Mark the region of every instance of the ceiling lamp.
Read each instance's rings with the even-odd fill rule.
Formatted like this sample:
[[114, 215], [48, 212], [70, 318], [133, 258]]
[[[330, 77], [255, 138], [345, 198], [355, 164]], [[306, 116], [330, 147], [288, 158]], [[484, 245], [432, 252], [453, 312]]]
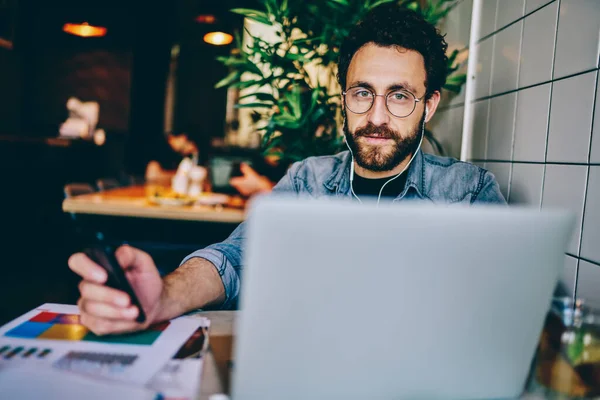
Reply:
[[214, 45], [225, 45], [230, 44], [233, 40], [233, 36], [227, 33], [221, 32], [210, 32], [210, 33], [205, 34], [203, 39], [207, 43]]
[[95, 26], [90, 25], [86, 22], [80, 24], [66, 23], [63, 27], [63, 31], [68, 33], [74, 35], [82, 37], [101, 37], [106, 35], [107, 30], [105, 27]]
[[195, 19], [196, 22], [204, 24], [213, 24], [216, 22], [216, 18], [214, 15], [208, 14], [201, 14], [203, 15], [198, 15]]

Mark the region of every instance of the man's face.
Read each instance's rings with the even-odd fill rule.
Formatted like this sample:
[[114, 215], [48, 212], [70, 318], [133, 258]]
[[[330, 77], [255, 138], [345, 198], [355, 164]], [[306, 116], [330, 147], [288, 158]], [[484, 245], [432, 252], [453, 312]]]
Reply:
[[[409, 116], [402, 118], [392, 115], [386, 106], [386, 94], [398, 90], [408, 90], [417, 98], [423, 97], [425, 93], [426, 72], [422, 55], [415, 51], [394, 47], [381, 47], [368, 43], [356, 52], [348, 69], [346, 90], [359, 86], [381, 96], [376, 97], [370, 110], [362, 114], [357, 114], [346, 108], [346, 120], [344, 127], [346, 138], [358, 165], [363, 168], [374, 172], [391, 171], [414, 152], [418, 147], [425, 110], [425, 100], [417, 102], [415, 110]], [[427, 118], [431, 118], [440, 94], [436, 92], [432, 97], [433, 101], [428, 102], [429, 108]]]

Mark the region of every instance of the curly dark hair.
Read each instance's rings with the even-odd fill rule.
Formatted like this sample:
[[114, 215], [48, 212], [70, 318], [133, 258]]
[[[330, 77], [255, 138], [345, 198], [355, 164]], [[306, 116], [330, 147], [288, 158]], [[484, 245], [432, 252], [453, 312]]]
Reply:
[[378, 46], [387, 47], [395, 46], [416, 51], [423, 55], [426, 72], [426, 98], [430, 97], [435, 91], [440, 91], [446, 80], [448, 73], [448, 60], [446, 52], [448, 46], [444, 38], [436, 27], [427, 22], [421, 15], [416, 12], [393, 3], [389, 3], [377, 7], [370, 11], [351, 31], [341, 45], [339, 58], [337, 78], [342, 90], [346, 90], [346, 82], [348, 69], [353, 56], [360, 48], [369, 43], [373, 43]]

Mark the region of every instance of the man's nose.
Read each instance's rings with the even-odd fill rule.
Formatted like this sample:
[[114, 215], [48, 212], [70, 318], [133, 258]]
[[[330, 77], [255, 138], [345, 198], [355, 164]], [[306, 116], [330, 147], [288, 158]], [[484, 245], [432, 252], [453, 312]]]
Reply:
[[373, 125], [377, 126], [387, 124], [389, 121], [389, 115], [386, 104], [386, 100], [384, 96], [375, 96], [373, 105], [368, 115], [368, 121], [372, 123]]

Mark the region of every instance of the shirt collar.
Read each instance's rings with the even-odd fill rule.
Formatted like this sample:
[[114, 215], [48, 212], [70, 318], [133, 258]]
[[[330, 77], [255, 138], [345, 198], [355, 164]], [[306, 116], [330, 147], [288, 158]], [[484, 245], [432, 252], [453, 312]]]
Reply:
[[343, 152], [331, 174], [324, 182], [324, 186], [329, 190], [336, 193], [336, 195], [346, 195], [350, 193], [349, 176], [352, 159], [349, 151]]
[[405, 190], [403, 192], [399, 197], [403, 197], [407, 191], [409, 187], [413, 187], [417, 192], [420, 197], [423, 197], [424, 190], [425, 174], [424, 158], [421, 150], [419, 149], [411, 163], [411, 164], [408, 170], [408, 174], [405, 186]]

